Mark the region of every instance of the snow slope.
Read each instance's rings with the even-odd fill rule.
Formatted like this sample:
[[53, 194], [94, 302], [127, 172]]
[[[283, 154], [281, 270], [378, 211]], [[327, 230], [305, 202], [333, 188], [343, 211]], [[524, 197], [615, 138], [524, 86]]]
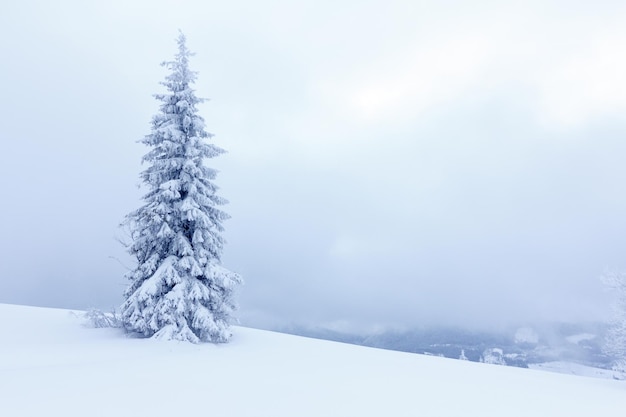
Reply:
[[587, 366], [571, 362], [563, 361], [553, 361], [551, 362], [529, 364], [529, 368], [552, 372], [564, 373], [567, 374], [598, 378], [619, 379], [623, 379], [623, 375], [618, 371], [616, 371]]
[[128, 338], [115, 329], [92, 329], [83, 327], [79, 318], [66, 310], [50, 309], [0, 304], [0, 416], [167, 416], [206, 415], [270, 417], [381, 416], [562, 416], [621, 415], [626, 408], [626, 382], [589, 378], [368, 348], [245, 328], [235, 328], [233, 341], [226, 345], [203, 345]]

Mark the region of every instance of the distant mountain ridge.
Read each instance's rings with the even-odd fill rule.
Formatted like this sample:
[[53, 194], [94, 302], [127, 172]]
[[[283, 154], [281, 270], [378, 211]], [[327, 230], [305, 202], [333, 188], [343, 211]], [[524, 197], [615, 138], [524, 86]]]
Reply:
[[606, 330], [606, 325], [602, 323], [573, 324], [569, 323], [551, 323], [538, 326], [525, 326], [513, 327], [504, 332], [474, 331], [452, 327], [424, 327], [401, 331], [396, 330], [380, 332], [372, 334], [356, 334], [334, 330], [316, 326], [296, 325], [278, 327], [271, 330], [302, 336], [391, 350], [439, 356], [458, 359], [462, 356], [473, 362], [489, 362], [493, 360], [494, 349], [501, 350], [501, 364], [525, 368], [532, 365], [558, 361], [571, 363], [604, 369], [610, 369], [611, 359], [603, 353], [601, 348]]

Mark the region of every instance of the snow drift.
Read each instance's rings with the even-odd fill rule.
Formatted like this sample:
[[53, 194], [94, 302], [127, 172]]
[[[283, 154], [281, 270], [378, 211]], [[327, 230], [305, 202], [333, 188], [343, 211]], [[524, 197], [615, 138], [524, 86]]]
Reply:
[[66, 310], [0, 304], [0, 416], [155, 416], [214, 415], [263, 417], [344, 416], [565, 416], [616, 415], [626, 409], [626, 382], [581, 377], [368, 348], [239, 327], [235, 327], [232, 342], [224, 345], [182, 343], [128, 338], [120, 330], [85, 328], [76, 314]]

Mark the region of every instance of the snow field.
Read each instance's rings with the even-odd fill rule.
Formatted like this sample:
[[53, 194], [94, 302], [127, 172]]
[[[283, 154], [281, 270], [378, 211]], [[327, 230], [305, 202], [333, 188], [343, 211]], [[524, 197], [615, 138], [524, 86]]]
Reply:
[[239, 327], [235, 327], [233, 341], [225, 345], [202, 344], [127, 338], [120, 330], [87, 328], [81, 325], [81, 319], [67, 310], [40, 308], [0, 304], [0, 416], [137, 416], [210, 415], [264, 417], [327, 416], [505, 416], [510, 417], [618, 415], [626, 408], [626, 382], [589, 378], [368, 348]]

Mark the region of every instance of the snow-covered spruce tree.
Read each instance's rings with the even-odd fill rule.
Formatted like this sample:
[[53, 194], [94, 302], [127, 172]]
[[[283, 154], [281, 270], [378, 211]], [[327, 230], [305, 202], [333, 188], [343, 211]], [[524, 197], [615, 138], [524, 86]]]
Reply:
[[613, 314], [609, 324], [609, 328], [605, 337], [605, 342], [602, 350], [613, 359], [613, 369], [621, 372], [626, 373], [626, 273], [620, 273], [609, 271], [602, 278], [605, 284], [612, 290], [616, 292], [616, 298], [613, 306]]
[[129, 230], [131, 241], [127, 248], [137, 261], [137, 266], [127, 274], [130, 284], [126, 290], [121, 312], [123, 325], [128, 331], [150, 337], [197, 342], [227, 342], [231, 335], [229, 328], [235, 308], [233, 291], [242, 281], [239, 275], [221, 266], [221, 255], [224, 243], [222, 222], [230, 216], [218, 208], [227, 201], [217, 195], [217, 186], [212, 182], [218, 172], [204, 165], [204, 159], [220, 155], [225, 150], [206, 142], [213, 136], [206, 132], [203, 118], [198, 115], [196, 106], [204, 100], [197, 97], [191, 87], [197, 74], [189, 69], [188, 60], [193, 54], [187, 49], [185, 37], [181, 32], [177, 40], [178, 52], [173, 60], [162, 63], [170, 72], [163, 83], [168, 93], [154, 95], [161, 103], [159, 113], [153, 118], [151, 133], [141, 141], [152, 149], [143, 157], [142, 162], [150, 165], [140, 174], [147, 191], [139, 209], [127, 215], [124, 224]]

